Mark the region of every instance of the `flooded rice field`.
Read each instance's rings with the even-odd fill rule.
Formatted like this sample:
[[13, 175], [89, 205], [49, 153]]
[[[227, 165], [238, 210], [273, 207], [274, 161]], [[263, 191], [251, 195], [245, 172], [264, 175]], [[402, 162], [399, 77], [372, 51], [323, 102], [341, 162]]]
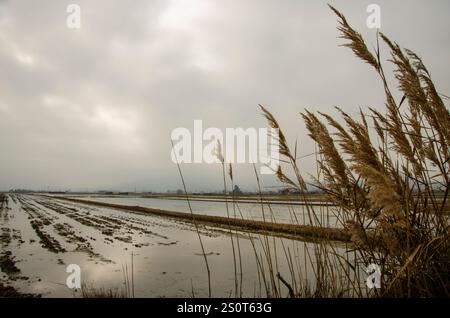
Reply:
[[[309, 219], [307, 208], [305, 206], [292, 204], [264, 204], [263, 209], [260, 203], [254, 203], [240, 202], [234, 205], [230, 200], [228, 203], [228, 212], [231, 217], [262, 221], [291, 224], [310, 224], [318, 226], [323, 225], [327, 227], [342, 227], [332, 207], [325, 205], [322, 206], [318, 205], [307, 207], [312, 210], [318, 217]], [[84, 196], [76, 196], [76, 198], [100, 202], [132, 206], [136, 206], [181, 212], [190, 213], [189, 207], [186, 200], [166, 198], [153, 198], [126, 196], [103, 196], [88, 195]], [[193, 213], [216, 216], [227, 216], [227, 202], [215, 200], [214, 201], [190, 199], [190, 201]]]
[[[69, 275], [66, 271], [68, 264], [78, 264], [81, 269], [82, 283], [99, 288], [123, 289], [126, 281], [132, 276], [134, 283], [134, 293], [136, 297], [194, 297], [208, 296], [208, 282], [204, 259], [195, 227], [190, 223], [157, 216], [137, 214], [129, 212], [65, 201], [61, 199], [38, 195], [6, 194], [0, 208], [0, 237], [1, 241], [0, 268], [0, 281], [3, 287], [10, 286], [20, 293], [38, 295], [42, 297], [79, 297], [78, 291], [68, 288], [65, 281]], [[255, 254], [262, 255], [261, 243], [270, 241], [278, 256], [271, 255], [277, 271], [288, 280], [293, 266], [308, 274], [308, 265], [303, 262], [305, 255], [304, 249], [315, 244], [254, 234], [234, 232], [234, 245], [238, 244], [241, 256], [237, 274], [242, 282], [242, 295], [249, 297], [266, 296], [263, 288]], [[226, 297], [234, 295], [235, 281], [235, 268], [229, 230], [202, 225], [198, 225], [211, 271], [211, 284], [214, 297]], [[162, 209], [182, 210], [183, 201], [171, 202], [167, 200], [154, 200]], [[277, 282], [280, 293], [287, 295], [288, 291], [283, 285]], [[196, 208], [203, 206], [204, 202], [194, 202]], [[140, 199], [139, 205], [148, 203], [148, 199]], [[289, 264], [285, 252], [289, 251]], [[125, 199], [113, 198], [118, 202]], [[305, 277], [313, 281], [314, 277]], [[206, 209], [211, 212], [218, 210]]]

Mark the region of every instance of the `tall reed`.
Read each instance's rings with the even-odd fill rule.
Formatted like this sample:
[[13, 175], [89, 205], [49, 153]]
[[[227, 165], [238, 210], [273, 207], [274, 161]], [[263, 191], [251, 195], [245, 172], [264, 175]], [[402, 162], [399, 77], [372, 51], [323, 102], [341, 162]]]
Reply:
[[[448, 201], [450, 177], [450, 114], [435, 86], [428, 71], [420, 58], [410, 50], [403, 50], [382, 33], [377, 34], [377, 47], [373, 53], [367, 47], [362, 36], [349, 25], [345, 17], [337, 10], [330, 6], [339, 19], [339, 30], [346, 46], [359, 58], [370, 65], [378, 74], [382, 82], [386, 99], [385, 114], [373, 108], [360, 111], [360, 119], [355, 119], [339, 108], [340, 120], [328, 114], [305, 111], [301, 114], [311, 137], [318, 146], [317, 164], [320, 172], [313, 182], [315, 186], [326, 193], [329, 198], [337, 207], [341, 224], [351, 233], [355, 254], [353, 273], [355, 278], [360, 265], [376, 264], [381, 267], [382, 286], [377, 296], [411, 297], [450, 296], [450, 257]], [[288, 146], [285, 136], [281, 130], [278, 138], [281, 154], [292, 172], [287, 174], [280, 165], [277, 173], [278, 179], [287, 187], [300, 192], [305, 200], [306, 185], [296, 157]], [[395, 66], [394, 75], [402, 98], [397, 102], [387, 80], [381, 61], [379, 38], [387, 45], [391, 54], [390, 62]], [[316, 272], [325, 264], [325, 276], [320, 280], [329, 287], [330, 277], [334, 275], [334, 270], [328, 272], [330, 256], [320, 252], [319, 257], [326, 256], [317, 265]], [[265, 108], [260, 106], [271, 127], [281, 129], [275, 117]], [[312, 209], [307, 212], [311, 221], [318, 218]], [[343, 272], [348, 270], [348, 261], [341, 263]], [[346, 274], [345, 280], [350, 279], [350, 275]], [[356, 288], [358, 281], [351, 284]]]

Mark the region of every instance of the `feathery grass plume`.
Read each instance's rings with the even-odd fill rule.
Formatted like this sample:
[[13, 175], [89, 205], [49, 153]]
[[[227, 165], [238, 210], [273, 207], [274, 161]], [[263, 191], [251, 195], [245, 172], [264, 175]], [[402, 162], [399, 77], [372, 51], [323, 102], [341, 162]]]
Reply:
[[[286, 157], [288, 162], [291, 166], [294, 171], [297, 182], [296, 187], [303, 195], [307, 192], [307, 188], [306, 183], [303, 178], [299, 170], [297, 159], [292, 153], [288, 145], [284, 134], [275, 118], [266, 108], [259, 104], [259, 106], [263, 112], [263, 116], [265, 117], [268, 122], [269, 126], [277, 131], [277, 136], [272, 136], [278, 143], [279, 154]], [[277, 176], [279, 176], [280, 181], [283, 179], [292, 181], [284, 175], [280, 167], [278, 167], [277, 172]]]
[[361, 35], [352, 28], [351, 28], [343, 14], [342, 14], [336, 9], [332, 6], [328, 5], [334, 13], [340, 18], [338, 30], [342, 33], [341, 38], [345, 39], [350, 42], [342, 45], [342, 46], [350, 48], [359, 58], [371, 65], [379, 72], [379, 67], [378, 63], [376, 59], [373, 55], [368, 49]]
[[286, 176], [282, 170], [281, 166], [279, 164], [276, 174], [279, 181], [288, 185], [293, 189], [298, 190], [299, 188], [299, 186], [288, 177]]
[[[420, 117], [420, 111], [416, 108], [412, 107], [414, 108], [410, 108], [410, 114], [407, 118], [408, 123], [411, 128], [410, 129], [411, 133], [409, 135], [412, 144], [415, 149], [418, 153], [420, 157], [419, 160], [422, 161], [425, 157], [424, 149], [423, 148], [422, 127], [421, 125], [419, 115]], [[420, 169], [421, 165], [418, 165], [417, 169]]]
[[214, 150], [214, 154], [219, 161], [223, 164], [225, 160], [223, 154], [222, 147], [221, 143], [219, 139], [217, 139], [216, 146]]
[[[408, 100], [410, 111], [417, 112], [421, 109], [428, 108], [426, 96], [425, 92], [421, 85], [419, 74], [414, 68], [407, 56], [404, 55], [398, 44], [391, 41], [382, 33], [380, 33], [381, 38], [386, 42], [391, 49], [391, 53], [392, 59], [390, 60], [396, 67], [395, 76], [398, 81], [400, 90], [404, 93], [407, 100]], [[411, 159], [411, 150], [403, 150], [403, 146], [407, 147], [407, 140], [397, 140], [404, 145], [399, 149], [406, 158]], [[398, 109], [394, 112], [400, 116]], [[396, 136], [396, 138], [400, 138], [402, 136]], [[413, 52], [409, 51], [410, 55]], [[397, 124], [401, 126], [401, 123]]]
[[383, 166], [377, 154], [376, 150], [373, 146], [370, 139], [369, 134], [364, 125], [359, 123], [354, 120], [347, 114], [339, 108], [337, 108], [347, 125], [349, 132], [344, 135], [340, 131], [341, 141], [342, 148], [353, 158], [353, 167], [364, 166], [370, 166], [379, 171], [383, 169]]
[[445, 106], [441, 98], [437, 92], [433, 82], [429, 73], [422, 61], [415, 53], [409, 50], [405, 50], [407, 54], [412, 61], [412, 63], [417, 70], [418, 75], [423, 84], [426, 97], [429, 107], [433, 111], [430, 113], [425, 113], [430, 123], [439, 134], [442, 150], [443, 157], [449, 157], [450, 133], [450, 112]]
[[[442, 157], [448, 157], [448, 142], [450, 122], [450, 115], [436, 91], [427, 71], [421, 60], [416, 54], [411, 51], [406, 49], [406, 56], [396, 43], [392, 43], [385, 35], [381, 34], [382, 39], [386, 42], [391, 49], [392, 58], [391, 62], [396, 66], [395, 75], [399, 83], [399, 88], [405, 95], [409, 104], [409, 122], [412, 129], [405, 128], [405, 133], [411, 140], [419, 155], [425, 156], [437, 166], [445, 174], [445, 169], [441, 165], [434, 153], [436, 150], [441, 152]], [[407, 146], [405, 141], [402, 143], [398, 142], [401, 153], [413, 164], [416, 171], [416, 176], [422, 174], [421, 165], [413, 159], [412, 150], [406, 151]], [[426, 137], [420, 143], [417, 135], [421, 129], [426, 130], [419, 135]], [[429, 143], [428, 150], [424, 150], [421, 144]], [[402, 138], [397, 133], [396, 138]], [[420, 115], [422, 123], [419, 122]], [[393, 132], [398, 131], [393, 128]], [[434, 145], [437, 141], [438, 145]]]
[[276, 138], [279, 144], [279, 150], [280, 154], [285, 156], [294, 161], [295, 159], [290, 150], [290, 149], [287, 144], [287, 141], [284, 134], [281, 130], [279, 125], [276, 119], [275, 118], [266, 108], [259, 104], [259, 106], [263, 112], [263, 116], [267, 119], [268, 122], [270, 127], [278, 130], [278, 136], [276, 136]]
[[339, 154], [329, 133], [325, 125], [321, 122], [318, 119], [315, 115], [308, 111], [306, 111], [306, 114], [301, 114], [305, 122], [306, 126], [310, 133], [309, 135], [312, 139], [316, 141], [319, 147], [319, 151], [324, 157], [324, 161], [331, 167], [331, 171], [337, 176], [337, 181], [341, 187], [346, 187], [349, 185], [348, 170], [347, 166], [342, 158]]
[[[320, 112], [318, 113], [324, 117], [329, 125], [337, 130], [337, 132], [333, 134], [338, 137], [337, 141], [333, 140], [333, 144], [330, 145], [330, 140], [326, 141], [327, 148], [331, 149], [333, 146], [338, 155], [339, 156], [334, 155], [331, 162], [326, 162], [328, 166], [333, 167], [336, 165], [345, 166], [346, 182], [334, 186], [343, 189], [343, 185], [346, 185], [347, 191], [340, 194], [347, 197], [335, 198], [340, 200], [343, 207], [359, 211], [361, 209], [366, 205], [367, 200], [367, 192], [355, 178], [350, 168], [339, 153], [340, 149], [338, 149], [334, 143], [339, 144], [345, 154], [354, 154], [358, 152], [358, 144], [354, 142], [354, 138], [335, 120], [327, 114]], [[329, 171], [325, 167], [324, 161], [320, 161], [319, 165], [322, 171]], [[333, 194], [333, 192], [328, 191], [323, 187], [320, 188], [329, 194]], [[320, 142], [319, 147], [320, 149]]]
[[380, 116], [382, 115], [380, 113], [375, 110], [371, 108], [369, 108], [371, 112], [375, 114], [375, 115], [372, 116], [373, 123], [377, 134], [380, 139], [380, 144], [384, 144], [386, 142], [385, 137], [385, 128], [381, 125], [379, 120], [377, 119], [377, 115]]
[[[364, 179], [366, 184], [369, 188], [368, 197], [372, 204], [372, 208], [382, 210], [384, 216], [401, 216], [402, 207], [401, 206], [395, 183], [390, 179], [378, 157], [377, 152], [373, 146], [369, 137], [368, 126], [363, 115], [361, 124], [357, 122], [340, 109], [338, 109], [347, 124], [350, 134], [340, 125], [328, 115], [328, 120], [334, 126], [338, 128], [338, 133], [342, 147], [351, 157], [351, 168]], [[325, 129], [320, 127], [320, 122], [308, 111], [304, 117], [307, 128], [315, 141], [318, 142], [320, 148], [331, 147], [332, 140], [327, 138], [317, 138], [319, 129]], [[320, 163], [323, 166], [329, 167], [333, 170], [337, 159], [329, 161], [326, 156]], [[348, 179], [346, 179], [346, 183], [342, 183], [342, 187], [348, 184]]]
[[394, 216], [398, 218], [403, 217], [402, 212], [401, 198], [397, 191], [395, 184], [392, 181], [386, 174], [377, 170], [370, 166], [364, 165], [359, 165], [357, 169], [360, 175], [363, 176], [369, 189], [368, 196], [372, 204], [373, 208], [381, 210], [384, 217], [390, 217]]
[[[341, 37], [350, 41], [349, 43], [342, 45], [350, 48], [359, 58], [373, 66], [382, 77], [386, 88], [387, 85], [381, 67], [378, 61], [368, 49], [361, 35], [350, 26], [344, 16], [337, 10], [334, 7], [330, 6], [334, 13], [340, 18], [338, 30], [341, 32]], [[400, 152], [417, 167], [413, 153], [412, 148], [411, 148], [407, 139], [403, 138], [404, 134], [399, 134], [396, 132], [400, 131], [401, 121], [398, 115], [396, 104], [390, 92], [386, 89], [387, 97], [387, 107], [393, 119], [393, 125], [390, 127], [395, 139], [398, 139], [396, 143], [398, 146], [398, 151]], [[394, 55], [399, 57], [399, 61], [404, 61], [403, 56], [397, 45], [396, 45], [391, 42], [381, 33], [382, 38], [391, 46], [392, 50], [400, 54]], [[414, 96], [420, 96], [420, 89], [416, 88]], [[408, 64], [404, 64], [405, 68]], [[409, 71], [407, 74], [411, 74]], [[404, 86], [405, 89], [408, 86]]]
[[316, 186], [335, 198], [335, 200], [339, 201], [341, 206], [348, 208], [353, 208], [359, 204], [355, 201], [360, 201], [362, 193], [360, 187], [356, 183], [350, 170], [339, 153], [331, 136], [326, 126], [313, 114], [307, 110], [301, 114], [309, 132], [309, 136], [316, 141], [319, 148], [319, 154], [323, 157], [318, 163], [320, 172], [323, 174], [323, 182], [317, 177], [312, 177], [315, 180]]
[[406, 96], [409, 102], [413, 104], [422, 105], [426, 104], [426, 96], [420, 82], [420, 79], [417, 72], [414, 69], [409, 60], [407, 56], [404, 55], [401, 49], [397, 43], [391, 41], [382, 33], [380, 33], [381, 38], [390, 46], [392, 59], [390, 60], [397, 68], [394, 73], [397, 80], [399, 84], [399, 88]]
[[357, 145], [352, 141], [354, 141], [352, 137], [346, 130], [344, 130], [346, 129], [330, 116], [324, 113], [319, 113], [324, 117], [325, 117], [329, 125], [335, 128], [338, 131], [334, 134], [339, 138], [337, 140], [339, 145], [343, 150], [344, 153], [348, 154], [352, 154], [357, 152]]

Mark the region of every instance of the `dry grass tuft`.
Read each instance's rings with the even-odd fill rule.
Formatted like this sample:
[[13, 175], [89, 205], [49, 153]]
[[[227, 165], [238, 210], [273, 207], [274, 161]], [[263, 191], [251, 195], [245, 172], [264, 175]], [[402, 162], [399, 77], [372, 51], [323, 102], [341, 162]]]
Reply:
[[81, 297], [84, 298], [128, 298], [128, 297], [127, 293], [123, 290], [119, 290], [118, 288], [105, 288], [103, 287], [97, 288], [83, 284], [81, 290]]

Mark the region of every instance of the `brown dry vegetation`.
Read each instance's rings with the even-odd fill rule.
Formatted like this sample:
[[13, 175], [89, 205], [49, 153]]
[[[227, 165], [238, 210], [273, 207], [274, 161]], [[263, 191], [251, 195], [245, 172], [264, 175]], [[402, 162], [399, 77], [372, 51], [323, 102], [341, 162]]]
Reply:
[[81, 290], [81, 297], [84, 298], [129, 298], [129, 297], [125, 291], [117, 288], [106, 288], [102, 287], [98, 288], [85, 284], [83, 284]]
[[[341, 37], [346, 40], [345, 46], [351, 49], [356, 56], [371, 66], [379, 76], [383, 84], [386, 101], [384, 114], [372, 108], [360, 111], [360, 120], [355, 119], [338, 108], [342, 121], [328, 114], [305, 111], [301, 114], [311, 137], [317, 144], [319, 173], [316, 177], [315, 185], [326, 193], [337, 206], [340, 221], [349, 232], [357, 254], [355, 264], [379, 264], [382, 272], [382, 289], [375, 294], [379, 296], [408, 297], [433, 297], [450, 295], [450, 252], [448, 206], [450, 175], [450, 114], [436, 89], [428, 71], [420, 58], [410, 50], [403, 50], [383, 34], [377, 34], [377, 44], [380, 37], [392, 53], [390, 61], [395, 67], [395, 76], [402, 98], [397, 102], [387, 82], [381, 61], [379, 44], [373, 54], [367, 47], [361, 35], [351, 28], [346, 19], [338, 10], [331, 8], [338, 17]], [[280, 151], [288, 165], [277, 170], [277, 177], [288, 187], [306, 193], [307, 189], [294, 152], [288, 146], [287, 140], [274, 116], [265, 108], [260, 106], [271, 127], [280, 129], [279, 137]], [[324, 270], [321, 282], [329, 289], [339, 269], [329, 267], [330, 259], [335, 256], [324, 255], [320, 265]], [[360, 288], [354, 277], [343, 267], [344, 274], [343, 280], [352, 280], [351, 285]], [[291, 169], [293, 173], [285, 173], [285, 169]], [[311, 218], [315, 217], [311, 208]]]

